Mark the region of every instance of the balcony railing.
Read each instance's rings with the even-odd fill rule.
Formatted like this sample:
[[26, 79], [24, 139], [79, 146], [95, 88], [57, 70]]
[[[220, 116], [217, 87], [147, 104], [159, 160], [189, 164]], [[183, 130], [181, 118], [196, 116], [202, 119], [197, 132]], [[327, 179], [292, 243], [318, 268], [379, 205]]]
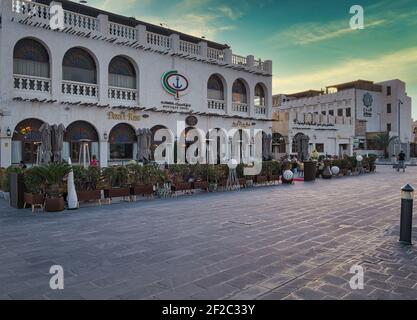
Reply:
[[49, 6], [29, 1], [25, 0], [13, 0], [12, 3], [12, 12], [18, 13], [24, 15], [49, 21], [50, 17], [50, 15], [49, 10], [50, 10]]
[[110, 35], [112, 35], [122, 39], [134, 41], [137, 39], [137, 30], [134, 28], [127, 26], [122, 25], [115, 23], [110, 23], [109, 27], [109, 31]]
[[45, 93], [51, 93], [51, 79], [49, 78], [45, 78], [32, 76], [20, 75], [14, 75], [14, 89], [20, 91], [32, 92]]
[[242, 56], [236, 55], [232, 55], [232, 63], [236, 65], [240, 65], [245, 66], [247, 65], [247, 58]]
[[248, 104], [240, 103], [234, 103], [233, 102], [232, 107], [233, 112], [248, 113], [249, 107], [249, 105]]
[[99, 20], [96, 18], [91, 17], [84, 15], [68, 11], [64, 11], [64, 22], [65, 26], [70, 27], [71, 27], [82, 30], [94, 31], [98, 31], [99, 27]]
[[91, 84], [75, 82], [71, 81], [63, 81], [62, 84], [62, 92], [64, 95], [68, 95], [72, 96], [81, 97], [87, 98], [98, 99], [99, 95], [99, 86], [95, 84]]
[[[174, 43], [175, 39], [161, 34], [150, 32], [145, 30], [119, 24], [109, 21], [107, 30], [103, 30], [100, 25], [101, 17], [97, 18], [66, 10], [64, 10], [64, 26], [65, 32], [74, 31], [81, 31], [80, 36], [95, 34], [96, 35], [103, 33], [103, 36], [112, 36], [117, 38], [126, 42], [131, 41], [131, 42], [138, 41], [140, 45], [162, 50], [169, 50], [173, 48], [178, 48], [178, 51], [184, 53], [196, 56], [201, 56], [208, 59], [244, 67], [252, 67], [263, 72], [272, 72], [270, 64], [268, 65], [260, 60], [248, 61], [247, 57], [232, 54], [228, 55], [226, 51], [208, 47], [206, 51], [202, 51], [199, 44], [188, 42], [180, 39], [178, 44]], [[31, 25], [46, 28], [50, 23], [50, 8], [48, 5], [36, 3], [29, 0], [12, 0], [12, 13], [16, 21], [31, 22]]]
[[147, 32], [147, 37], [146, 35], [147, 43], [148, 45], [154, 46], [161, 47], [165, 49], [170, 49], [171, 47], [171, 42], [169, 37], [154, 33], [151, 32]]
[[135, 89], [123, 88], [109, 86], [108, 95], [109, 99], [127, 102], [135, 102], [137, 101], [138, 91]]
[[199, 55], [199, 45], [197, 44], [191, 43], [186, 41], [180, 40], [179, 44], [179, 48], [181, 52], [182, 52], [194, 55]]
[[266, 115], [267, 113], [267, 107], [263, 106], [255, 106], [255, 114], [262, 115]]
[[225, 105], [226, 105], [225, 101], [221, 100], [208, 99], [208, 109], [215, 110], [220, 110], [224, 111], [225, 109]]
[[224, 52], [221, 50], [216, 49], [212, 48], [207, 48], [207, 57], [210, 59], [222, 61], [224, 61]]

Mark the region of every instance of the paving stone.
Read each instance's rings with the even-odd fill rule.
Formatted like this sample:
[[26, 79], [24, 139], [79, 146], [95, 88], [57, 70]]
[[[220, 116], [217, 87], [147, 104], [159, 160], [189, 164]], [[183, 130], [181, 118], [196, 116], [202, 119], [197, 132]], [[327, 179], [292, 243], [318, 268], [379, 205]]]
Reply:
[[[416, 299], [417, 279], [417, 249], [398, 244], [400, 202], [397, 190], [416, 176], [417, 167], [410, 167], [406, 175], [397, 175], [391, 168], [379, 167], [376, 175], [328, 180], [318, 180], [314, 185], [301, 183], [290, 186], [265, 187], [230, 193], [202, 193], [191, 197], [130, 203], [121, 203], [110, 206], [83, 208], [77, 211], [51, 215], [34, 215], [28, 210], [16, 210], [0, 199], [0, 299], [161, 299], [165, 298], [198, 299], [393, 299]], [[63, 265], [65, 273], [65, 291], [52, 293], [49, 287], [49, 268], [55, 264]], [[351, 266], [359, 264], [365, 268], [365, 291], [351, 291], [349, 284]], [[417, 244], [417, 228], [413, 239]]]

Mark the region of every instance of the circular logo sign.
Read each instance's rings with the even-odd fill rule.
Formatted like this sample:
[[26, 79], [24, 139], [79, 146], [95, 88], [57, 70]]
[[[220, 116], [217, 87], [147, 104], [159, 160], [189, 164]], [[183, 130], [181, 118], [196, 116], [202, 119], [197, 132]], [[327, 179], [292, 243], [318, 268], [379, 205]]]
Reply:
[[366, 107], [371, 107], [373, 103], [373, 98], [371, 94], [367, 93], [364, 95], [363, 102]]
[[188, 126], [193, 127], [197, 125], [198, 124], [198, 120], [197, 117], [193, 116], [188, 116], [185, 121]]
[[176, 99], [179, 99], [180, 95], [182, 94], [188, 89], [189, 85], [188, 79], [184, 76], [180, 74], [179, 74], [177, 70], [173, 70], [167, 72], [163, 74], [162, 81], [163, 88], [170, 94], [174, 95]]

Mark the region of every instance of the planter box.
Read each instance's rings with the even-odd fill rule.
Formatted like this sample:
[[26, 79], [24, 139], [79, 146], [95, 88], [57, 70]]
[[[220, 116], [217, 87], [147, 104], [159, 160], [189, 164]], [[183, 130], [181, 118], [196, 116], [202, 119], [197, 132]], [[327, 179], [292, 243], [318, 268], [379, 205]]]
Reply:
[[280, 180], [280, 176], [278, 175], [271, 175], [273, 176], [268, 176], [268, 181], [272, 183], [278, 183]]
[[267, 177], [265, 176], [256, 176], [255, 180], [256, 184], [266, 184], [268, 181]]
[[81, 202], [97, 201], [101, 206], [101, 190], [97, 190], [93, 191], [78, 191], [77, 193], [78, 203], [78, 207]]
[[209, 187], [209, 183], [206, 181], [200, 181], [198, 182], [193, 182], [192, 184], [192, 188], [196, 190], [199, 189], [203, 190], [208, 191]]
[[105, 189], [104, 191], [104, 195], [106, 199], [108, 199], [109, 204], [111, 204], [113, 198], [128, 198], [129, 202], [131, 201], [130, 195], [130, 189], [128, 188], [113, 188], [111, 189]]
[[37, 208], [44, 209], [45, 196], [42, 194], [36, 194], [28, 193], [24, 193], [24, 208], [26, 208], [28, 204], [32, 208], [32, 212], [35, 212], [36, 207]]
[[248, 181], [244, 178], [240, 178], [239, 181], [240, 187], [242, 188], [246, 188], [247, 182]]
[[191, 183], [176, 183], [171, 186], [171, 190], [174, 192], [183, 191], [189, 191], [193, 189], [193, 188]]
[[154, 187], [151, 183], [150, 185], [140, 185], [130, 188], [130, 194], [133, 196], [153, 196], [154, 194]]
[[45, 201], [45, 211], [48, 212], [60, 212], [65, 210], [65, 202], [63, 197], [58, 197], [60, 198], [46, 198]]

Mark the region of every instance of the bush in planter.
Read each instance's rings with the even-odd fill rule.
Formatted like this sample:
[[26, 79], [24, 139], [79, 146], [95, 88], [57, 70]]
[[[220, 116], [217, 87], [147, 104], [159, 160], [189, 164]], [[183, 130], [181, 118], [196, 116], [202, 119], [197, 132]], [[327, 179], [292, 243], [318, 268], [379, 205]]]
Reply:
[[33, 212], [37, 206], [38, 207], [43, 208], [45, 199], [45, 191], [43, 188], [43, 176], [38, 173], [38, 169], [32, 168], [25, 171], [24, 174], [25, 193], [24, 196], [24, 207], [26, 208], [27, 205], [31, 205]]
[[123, 166], [115, 166], [111, 167], [103, 168], [103, 177], [105, 185], [104, 194], [105, 198], [109, 200], [109, 204], [111, 204], [113, 198], [117, 198], [121, 197], [130, 199], [129, 176], [129, 172], [127, 167]]
[[3, 169], [2, 180], [1, 178], [0, 184], [1, 182], [0, 189], [1, 189], [5, 192], [10, 192], [10, 174], [13, 173], [23, 173], [23, 170], [19, 167], [18, 167], [11, 166], [6, 169]]
[[79, 202], [98, 201], [100, 204], [101, 200], [101, 190], [99, 186], [101, 182], [101, 170], [97, 167], [90, 167], [86, 169], [82, 166], [74, 166], [73, 168], [75, 185]]
[[49, 212], [56, 212], [64, 210], [65, 206], [63, 195], [66, 189], [66, 183], [65, 179], [71, 170], [71, 166], [65, 163], [61, 163], [57, 164], [50, 164], [45, 166], [33, 167], [33, 174], [37, 176], [42, 182], [41, 186], [43, 190], [46, 195], [45, 206], [45, 210]]

